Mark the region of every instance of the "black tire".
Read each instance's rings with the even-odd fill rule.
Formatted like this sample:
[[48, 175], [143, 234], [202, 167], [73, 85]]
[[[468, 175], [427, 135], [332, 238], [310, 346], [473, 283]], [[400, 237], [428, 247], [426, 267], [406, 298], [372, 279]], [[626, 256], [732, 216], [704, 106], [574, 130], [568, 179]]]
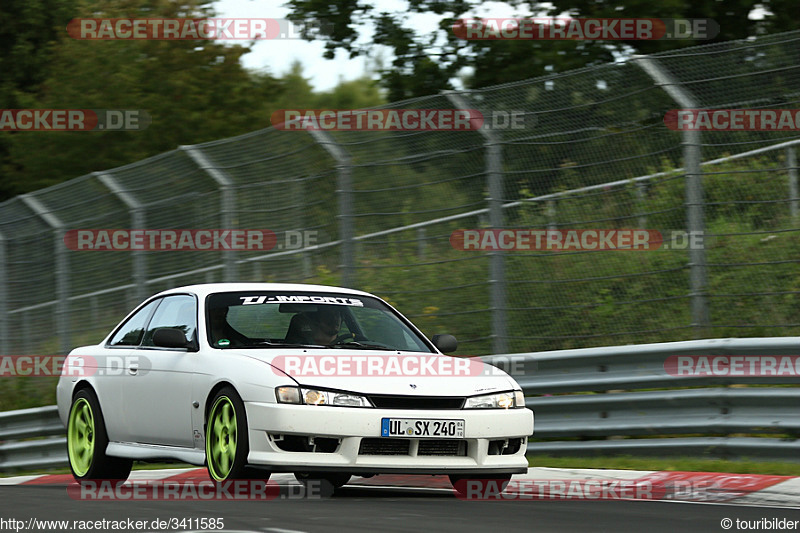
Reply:
[[67, 426], [67, 443], [68, 459], [73, 477], [79, 482], [103, 480], [114, 480], [123, 481], [127, 479], [132, 469], [133, 460], [106, 456], [106, 449], [109, 442], [102, 412], [97, 396], [92, 389], [82, 389], [73, 395]]
[[315, 490], [319, 490], [321, 496], [326, 497], [331, 496], [335, 490], [345, 485], [352, 477], [350, 473], [322, 472], [294, 473], [296, 479], [308, 489]]
[[214, 482], [221, 482], [234, 479], [269, 479], [268, 473], [247, 468], [246, 463], [249, 450], [248, 429], [245, 409], [242, 400], [232, 387], [223, 387], [213, 398], [209, 406], [206, 419], [205, 438], [206, 461], [209, 475]]
[[[450, 475], [448, 476], [455, 491], [462, 497], [467, 496], [470, 482], [475, 481], [480, 482], [479, 488], [480, 494], [494, 494], [497, 489], [502, 493], [508, 485], [513, 474], [496, 474], [476, 475], [472, 475]], [[472, 496], [481, 499], [481, 495], [477, 495], [473, 492]], [[496, 482], [491, 484], [488, 482]]]
[[271, 472], [263, 469], [247, 466], [244, 471], [243, 479], [268, 481], [271, 476]]

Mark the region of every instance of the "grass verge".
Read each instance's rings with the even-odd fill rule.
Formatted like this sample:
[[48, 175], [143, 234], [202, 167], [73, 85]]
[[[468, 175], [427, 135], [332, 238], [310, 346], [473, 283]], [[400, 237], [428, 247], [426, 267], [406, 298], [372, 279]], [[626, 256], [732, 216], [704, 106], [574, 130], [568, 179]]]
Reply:
[[528, 456], [529, 465], [533, 467], [576, 468], [669, 471], [717, 472], [770, 475], [800, 476], [800, 463], [774, 462], [765, 462], [745, 459], [739, 460], [705, 459], [693, 457], [679, 457], [659, 458], [624, 456], [602, 457], [556, 457], [544, 455]]

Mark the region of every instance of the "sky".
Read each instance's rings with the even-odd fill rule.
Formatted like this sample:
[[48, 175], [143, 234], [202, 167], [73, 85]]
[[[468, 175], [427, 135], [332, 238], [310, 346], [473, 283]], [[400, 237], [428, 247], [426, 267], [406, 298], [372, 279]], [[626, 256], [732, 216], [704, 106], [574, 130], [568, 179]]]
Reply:
[[[336, 60], [323, 59], [324, 46], [322, 42], [309, 42], [301, 39], [259, 40], [252, 48], [252, 52], [243, 57], [243, 63], [246, 68], [257, 70], [265, 69], [275, 76], [280, 76], [289, 71], [293, 62], [298, 59], [304, 66], [304, 74], [316, 91], [326, 91], [336, 86], [340, 81], [357, 79], [367, 73], [368, 61], [365, 57], [350, 59], [345, 51], [338, 50]], [[214, 5], [219, 17], [234, 18], [262, 18], [285, 19], [289, 13], [289, 8], [282, 7], [284, 0], [217, 0]], [[408, 16], [407, 26], [422, 32], [436, 30], [439, 19], [438, 15], [408, 14], [406, 0], [374, 0], [372, 3], [376, 11], [404, 13]], [[512, 17], [521, 15], [509, 5], [498, 1], [486, 1], [465, 16], [496, 17]], [[385, 65], [391, 61], [391, 55], [386, 47], [373, 46], [374, 55], [383, 55]], [[750, 18], [763, 18], [763, 9], [757, 9], [750, 14]], [[370, 33], [361, 36], [360, 42], [370, 42]], [[458, 80], [452, 80], [458, 89]], [[543, 9], [551, 5], [544, 3]]]
[[[323, 58], [324, 46], [323, 42], [309, 42], [300, 39], [294, 40], [259, 40], [252, 48], [252, 52], [243, 57], [243, 63], [246, 68], [258, 70], [265, 69], [275, 76], [279, 76], [289, 71], [293, 61], [298, 60], [304, 65], [304, 77], [308, 79], [316, 91], [330, 90], [342, 80], [351, 80], [359, 78], [367, 72], [368, 64], [366, 58], [360, 57], [351, 60], [346, 52], [338, 50], [336, 60], [327, 60]], [[289, 9], [282, 7], [282, 0], [218, 0], [214, 4], [218, 17], [235, 18], [264, 18], [285, 19], [289, 13]], [[474, 14], [480, 16], [505, 17], [514, 15], [512, 8], [501, 2], [484, 2]], [[409, 15], [408, 26], [423, 31], [435, 31], [438, 21], [438, 15]], [[377, 11], [400, 12], [407, 12], [405, 0], [375, 0], [373, 3]], [[389, 54], [388, 49], [381, 50], [377, 46], [373, 49], [378, 54], [383, 53], [388, 62]], [[369, 43], [369, 35], [364, 35], [360, 41]]]

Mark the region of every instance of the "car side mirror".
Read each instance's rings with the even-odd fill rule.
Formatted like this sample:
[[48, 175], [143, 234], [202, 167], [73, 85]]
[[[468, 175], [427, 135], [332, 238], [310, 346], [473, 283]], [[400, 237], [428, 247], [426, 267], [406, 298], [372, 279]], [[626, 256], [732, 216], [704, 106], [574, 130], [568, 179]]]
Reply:
[[158, 328], [153, 335], [153, 344], [156, 346], [170, 348], [187, 348], [191, 345], [186, 339], [184, 332], [175, 328]]
[[433, 336], [431, 340], [436, 348], [443, 353], [448, 353], [452, 352], [456, 350], [458, 346], [457, 339], [453, 335], [445, 334], [438, 334]]

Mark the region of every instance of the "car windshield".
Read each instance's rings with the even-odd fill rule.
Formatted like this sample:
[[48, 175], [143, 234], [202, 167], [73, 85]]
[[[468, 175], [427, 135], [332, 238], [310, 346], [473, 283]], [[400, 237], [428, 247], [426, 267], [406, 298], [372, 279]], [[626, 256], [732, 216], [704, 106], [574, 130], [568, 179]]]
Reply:
[[237, 348], [320, 347], [333, 348], [396, 350], [432, 353], [428, 343], [408, 325], [405, 320], [380, 300], [368, 296], [334, 293], [291, 291], [250, 291], [213, 294], [207, 297], [206, 318], [208, 339], [211, 346], [222, 349]]

